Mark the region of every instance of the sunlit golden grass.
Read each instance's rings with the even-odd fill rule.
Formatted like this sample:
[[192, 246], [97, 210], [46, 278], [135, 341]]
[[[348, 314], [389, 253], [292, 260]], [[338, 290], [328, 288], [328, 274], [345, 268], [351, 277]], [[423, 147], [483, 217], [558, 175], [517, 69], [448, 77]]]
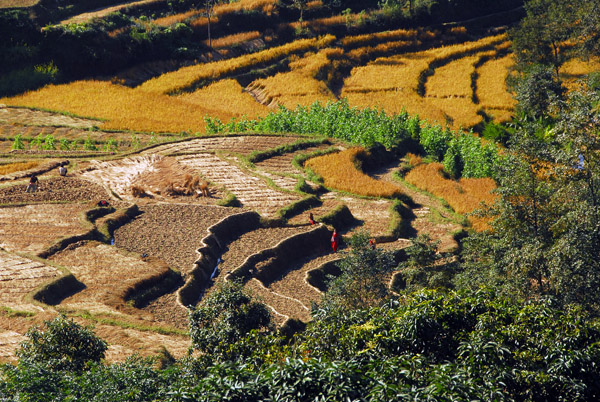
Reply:
[[245, 91], [237, 81], [232, 79], [228, 79], [218, 81], [206, 87], [197, 90], [192, 93], [179, 95], [177, 98], [185, 102], [201, 106], [210, 106], [211, 109], [218, 110], [225, 112], [232, 111], [238, 115], [245, 115], [250, 118], [263, 117], [269, 112], [269, 109], [256, 101], [249, 93]]
[[422, 119], [426, 120], [431, 123], [436, 123], [442, 125], [446, 125], [446, 117], [442, 110], [433, 105], [413, 91], [380, 91], [358, 92], [349, 92], [344, 94], [344, 98], [346, 98], [351, 106], [360, 108], [375, 107], [385, 110], [387, 114], [394, 113], [401, 113], [404, 111], [412, 115], [417, 115]]
[[441, 61], [474, 52], [481, 51], [490, 46], [498, 45], [506, 40], [506, 33], [492, 36], [485, 37], [476, 41], [461, 43], [437, 48], [425, 51], [433, 56], [435, 62]]
[[351, 71], [351, 75], [345, 81], [342, 96], [350, 92], [357, 92], [391, 90], [416, 89], [418, 84], [418, 78], [421, 72], [429, 66], [429, 60], [425, 55], [411, 54], [404, 57], [400, 56], [394, 58], [380, 59], [366, 66], [356, 67]]
[[474, 64], [479, 60], [479, 56], [468, 56], [450, 62], [436, 69], [433, 75], [429, 77], [426, 83], [426, 96], [430, 96], [439, 98], [454, 97], [460, 97], [471, 98], [472, 94], [471, 81], [471, 75], [475, 70]]
[[[422, 164], [415, 167], [405, 176], [405, 180], [409, 183], [417, 187], [445, 200], [458, 214], [468, 214], [480, 208], [482, 202], [488, 205], [494, 204], [497, 196], [491, 192], [496, 186], [494, 180], [489, 178], [464, 178], [459, 181], [449, 180], [442, 175], [443, 165], [439, 163], [432, 163], [430, 164]], [[478, 231], [485, 230], [489, 228], [487, 219], [471, 216], [467, 219], [469, 219], [473, 228]]]
[[343, 58], [343, 49], [327, 48], [318, 51], [317, 53], [309, 53], [289, 63], [289, 68], [292, 70], [299, 70], [304, 74], [308, 76], [316, 77], [322, 70], [330, 65], [332, 60]]
[[506, 84], [506, 79], [509, 73], [509, 69], [514, 65], [514, 59], [513, 55], [508, 55], [498, 59], [492, 59], [480, 66], [477, 70], [478, 75], [477, 84], [477, 90], [476, 94], [481, 106], [485, 109], [508, 110], [512, 110], [515, 104], [515, 100], [508, 91]]
[[160, 18], [153, 20], [153, 23], [159, 26], [169, 26], [178, 23], [182, 22], [195, 16], [200, 15], [203, 11], [193, 9], [186, 12], [173, 15]]
[[372, 46], [368, 46], [356, 48], [347, 52], [347, 57], [357, 63], [362, 63], [374, 58], [396, 53], [401, 53], [419, 44], [418, 42], [401, 40], [403, 41], [388, 42], [382, 43]]
[[316, 78], [323, 71], [329, 67], [333, 59], [341, 57], [343, 53], [341, 49], [323, 49], [316, 53], [311, 53], [304, 56], [295, 58], [289, 65], [291, 71], [278, 73], [273, 76], [256, 80], [248, 86], [248, 89], [256, 93], [261, 93], [262, 103], [282, 105], [294, 109], [297, 105], [308, 106], [317, 101], [324, 103], [336, 99], [334, 95], [323, 81]]
[[325, 186], [334, 189], [364, 196], [382, 197], [389, 198], [398, 196], [402, 193], [399, 188], [391, 183], [374, 179], [357, 169], [356, 164], [358, 155], [365, 152], [363, 148], [352, 148], [338, 153], [325, 155], [310, 159], [306, 163], [307, 166], [323, 178]]
[[299, 96], [308, 98], [313, 97], [314, 101], [308, 103], [311, 104], [318, 100], [325, 100], [325, 104], [329, 100], [335, 98], [331, 92], [323, 82], [297, 71], [290, 71], [286, 73], [279, 73], [271, 77], [257, 80], [248, 86], [248, 90], [263, 92], [267, 103], [274, 101], [281, 105], [294, 109], [297, 103], [289, 104], [289, 101], [296, 102], [292, 100]]
[[573, 59], [568, 61], [561, 66], [560, 74], [563, 81], [568, 90], [575, 90], [579, 88], [581, 79], [586, 75], [590, 73], [600, 71], [600, 58], [592, 58], [586, 61], [578, 59]]
[[397, 30], [351, 36], [347, 36], [340, 40], [342, 46], [347, 49], [351, 49], [359, 47], [364, 47], [368, 45], [373, 45], [384, 42], [406, 41], [416, 39], [418, 35], [418, 31], [415, 29], [408, 30], [402, 29]]
[[278, 0], [241, 0], [233, 2], [219, 4], [215, 6], [214, 11], [216, 15], [222, 15], [245, 10], [248, 11], [259, 11], [263, 13], [269, 14], [273, 11], [276, 4]]
[[[473, 103], [470, 97], [448, 97], [444, 98], [426, 98], [427, 104], [435, 107], [442, 111], [449, 119], [448, 123], [449, 127], [457, 130], [461, 128], [468, 129], [482, 122], [483, 118], [477, 113], [479, 109], [478, 105]], [[445, 123], [437, 122], [443, 125]]]
[[243, 71], [252, 67], [272, 63], [291, 54], [326, 47], [334, 41], [335, 37], [330, 35], [321, 38], [303, 39], [299, 40], [280, 46], [230, 59], [184, 67], [176, 71], [164, 74], [159, 77], [150, 80], [139, 86], [139, 90], [156, 93], [170, 93], [184, 90], [194, 85], [194, 83], [204, 80], [211, 80], [215, 81], [237, 72]]
[[243, 32], [230, 35], [218, 38], [212, 39], [212, 46], [215, 48], [222, 48], [231, 46], [240, 43], [257, 39], [261, 37], [261, 34], [257, 31], [253, 31], [249, 32]]
[[14, 97], [1, 99], [0, 102], [10, 105], [32, 107], [72, 113], [76, 115], [93, 117], [107, 120], [102, 129], [129, 130], [163, 132], [178, 132], [182, 131], [197, 132], [204, 132], [204, 125], [203, 116], [208, 115], [219, 117], [223, 121], [235, 116], [234, 112], [226, 112], [195, 105], [170, 96], [152, 93], [115, 85], [105, 81], [78, 81], [69, 84], [59, 85], [50, 85], [38, 90]]
[[38, 161], [30, 161], [26, 162], [19, 162], [0, 165], [0, 175], [4, 175], [16, 172], [28, 170], [39, 166], [40, 162]]

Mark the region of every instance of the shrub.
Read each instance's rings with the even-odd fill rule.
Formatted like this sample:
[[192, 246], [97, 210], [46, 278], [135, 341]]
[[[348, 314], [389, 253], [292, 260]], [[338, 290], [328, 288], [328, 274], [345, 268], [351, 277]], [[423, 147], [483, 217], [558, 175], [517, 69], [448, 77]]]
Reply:
[[107, 348], [106, 343], [95, 335], [90, 327], [83, 327], [61, 315], [50, 321], [45, 321], [43, 328], [33, 327], [29, 329], [26, 335], [29, 339], [23, 342], [17, 354], [21, 362], [42, 364], [52, 370], [81, 371], [92, 362], [98, 362], [102, 359]]

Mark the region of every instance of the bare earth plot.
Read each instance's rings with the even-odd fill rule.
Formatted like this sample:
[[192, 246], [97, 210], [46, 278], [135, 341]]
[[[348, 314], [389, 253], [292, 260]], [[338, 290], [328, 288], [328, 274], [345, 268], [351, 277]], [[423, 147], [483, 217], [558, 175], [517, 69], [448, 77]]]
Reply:
[[90, 229], [83, 220], [82, 213], [90, 208], [84, 204], [39, 204], [33, 205], [0, 208], [0, 247], [10, 251], [26, 253], [37, 255], [62, 238], [85, 233]]
[[39, 182], [37, 190], [32, 193], [26, 193], [28, 179], [24, 179], [17, 182], [13, 185], [5, 185], [0, 188], [0, 204], [7, 204], [49, 202], [73, 202], [96, 201], [102, 199], [106, 199], [108, 195], [107, 191], [100, 185], [94, 183], [74, 176], [70, 174], [66, 177], [61, 177], [49, 173], [39, 177]]
[[162, 259], [171, 267], [180, 271], [184, 274], [188, 273], [193, 267], [194, 262], [199, 258], [196, 250], [202, 246], [201, 240], [208, 235], [207, 229], [229, 215], [240, 213], [239, 209], [231, 208], [181, 204], [156, 204], [139, 207], [142, 214], [131, 222], [115, 231], [114, 235], [116, 246], [140, 255], [144, 254]]

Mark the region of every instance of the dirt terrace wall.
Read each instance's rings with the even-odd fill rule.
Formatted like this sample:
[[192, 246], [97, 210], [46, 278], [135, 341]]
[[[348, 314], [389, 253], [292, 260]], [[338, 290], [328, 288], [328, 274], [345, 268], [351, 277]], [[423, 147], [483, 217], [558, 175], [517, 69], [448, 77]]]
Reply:
[[225, 218], [216, 224], [207, 229], [209, 233], [206, 237], [201, 240], [202, 247], [197, 250], [199, 256], [183, 287], [179, 290], [178, 295], [179, 302], [184, 306], [195, 305], [208, 284], [211, 275], [217, 265], [217, 261], [224, 251], [225, 246], [236, 238], [241, 234], [259, 228], [261, 225], [260, 215], [255, 212], [243, 212]]
[[289, 237], [283, 240], [274, 247], [270, 249], [266, 249], [247, 258], [245, 262], [231, 273], [232, 278], [238, 278], [245, 280], [253, 276], [260, 280], [264, 284], [271, 282], [278, 277], [289, 268], [292, 261], [301, 259], [309, 255], [324, 251], [329, 245], [331, 233], [327, 227], [322, 225], [312, 230]]

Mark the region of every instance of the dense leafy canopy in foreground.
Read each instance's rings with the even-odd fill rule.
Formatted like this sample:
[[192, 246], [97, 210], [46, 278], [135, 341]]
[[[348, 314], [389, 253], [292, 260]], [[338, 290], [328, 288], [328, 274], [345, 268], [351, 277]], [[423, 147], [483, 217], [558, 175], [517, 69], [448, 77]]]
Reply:
[[0, 397], [13, 400], [162, 401], [290, 401], [353, 400], [376, 401], [413, 400], [459, 401], [468, 400], [594, 400], [600, 397], [600, 385], [597, 380], [600, 370], [600, 326], [578, 308], [556, 309], [551, 299], [527, 302], [518, 302], [487, 291], [447, 294], [429, 291], [414, 294], [381, 307], [351, 310], [331, 306], [315, 311], [315, 321], [288, 343], [271, 332], [261, 333], [253, 332], [231, 344], [230, 354], [220, 355], [209, 354], [183, 360], [164, 370], [155, 369], [150, 361], [134, 358], [122, 364], [106, 365], [98, 364], [81, 373], [57, 370], [43, 362], [21, 360], [17, 366], [4, 366], [1, 372]]

